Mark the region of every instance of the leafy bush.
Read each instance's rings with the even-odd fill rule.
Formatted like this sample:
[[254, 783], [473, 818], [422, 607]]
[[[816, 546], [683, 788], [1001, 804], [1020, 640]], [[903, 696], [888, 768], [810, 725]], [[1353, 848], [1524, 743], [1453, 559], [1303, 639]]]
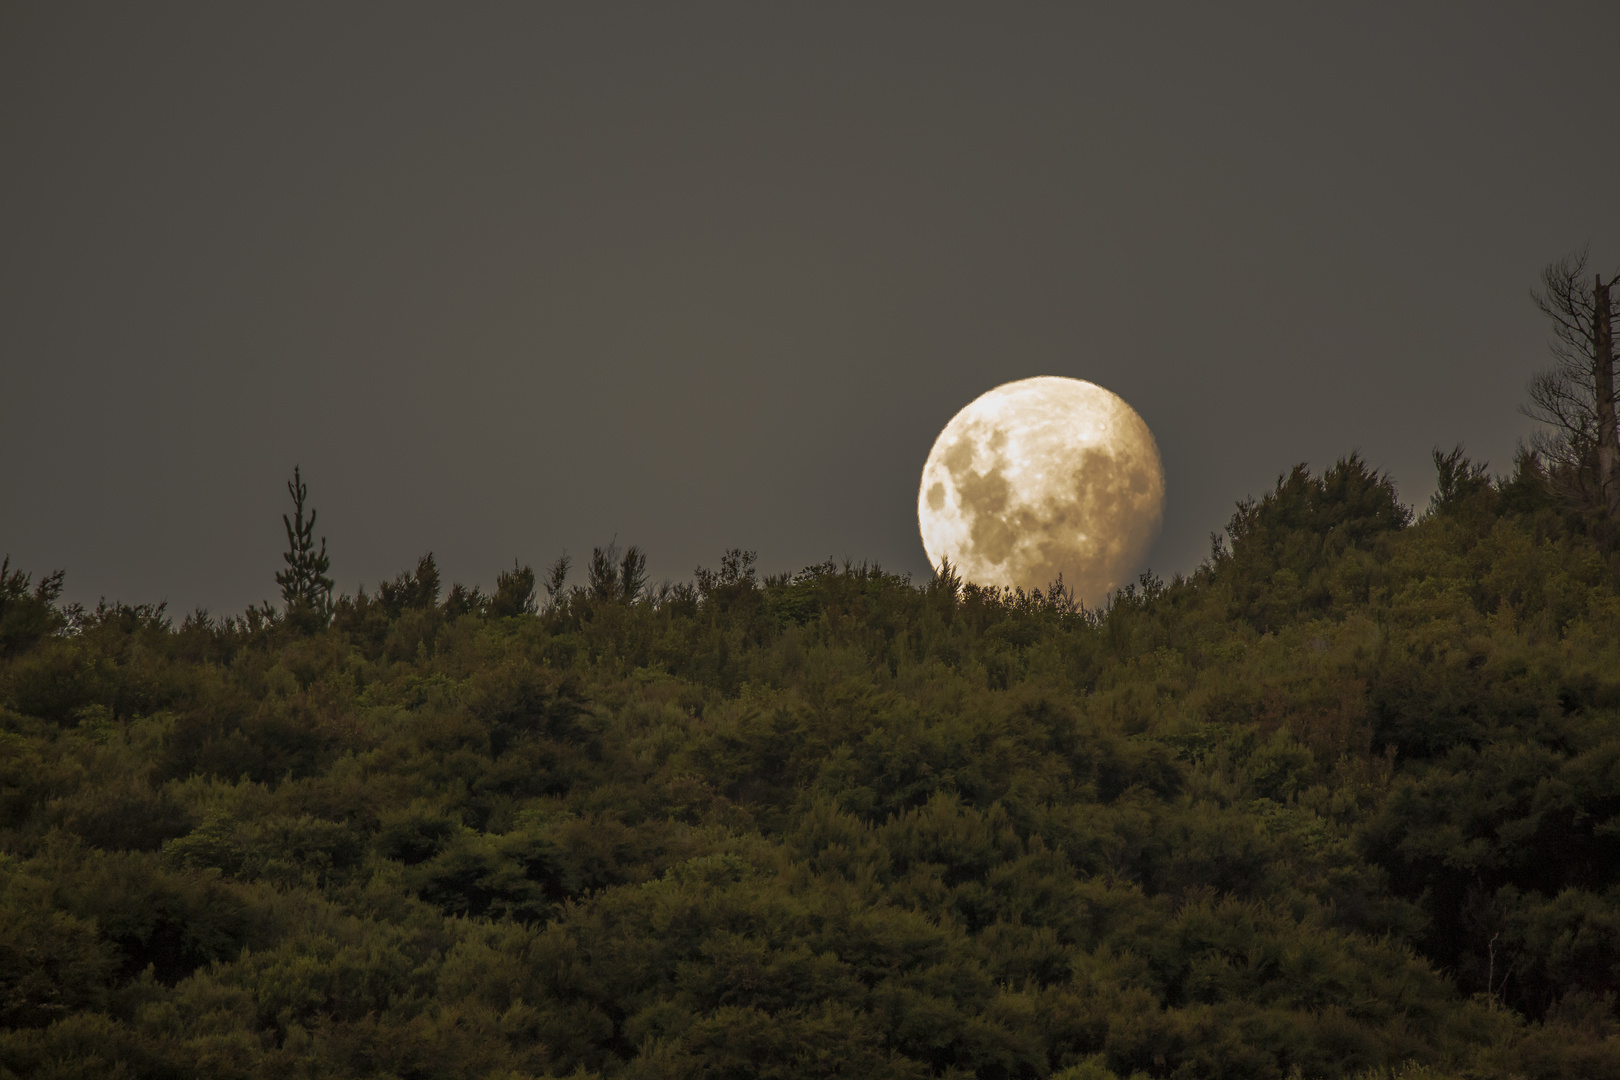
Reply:
[[1389, 482], [1352, 455], [1318, 476], [1301, 467], [1238, 511], [1204, 567], [1167, 583], [1147, 574], [1101, 611], [1075, 610], [1063, 596], [982, 590], [944, 572], [922, 588], [873, 566], [827, 564], [767, 577], [739, 550], [689, 584], [648, 591], [638, 551], [591, 561], [588, 586], [568, 590], [560, 560], [536, 610], [534, 573], [514, 566], [490, 595], [442, 582], [430, 557], [371, 596], [337, 598], [329, 626], [257, 609], [223, 622], [192, 615], [176, 630], [157, 607], [58, 608], [59, 579], [0, 578], [0, 1076], [811, 1076], [1499, 1078], [1620, 1075], [1620, 553], [1547, 498], [1533, 458], [1496, 480], [1457, 452], [1437, 456], [1441, 493], [1415, 521]]

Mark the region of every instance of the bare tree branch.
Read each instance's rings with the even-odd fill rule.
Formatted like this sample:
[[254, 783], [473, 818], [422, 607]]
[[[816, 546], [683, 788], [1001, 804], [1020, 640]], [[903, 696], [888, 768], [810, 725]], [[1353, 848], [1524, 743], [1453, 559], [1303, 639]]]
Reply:
[[1552, 323], [1551, 366], [1533, 377], [1527, 389], [1529, 403], [1520, 410], [1548, 427], [1532, 436], [1532, 445], [1545, 463], [1550, 484], [1586, 511], [1600, 511], [1620, 515], [1620, 433], [1617, 429], [1611, 291], [1620, 276], [1588, 275], [1589, 254], [1584, 248], [1548, 265], [1542, 272], [1542, 289], [1531, 294], [1535, 305]]

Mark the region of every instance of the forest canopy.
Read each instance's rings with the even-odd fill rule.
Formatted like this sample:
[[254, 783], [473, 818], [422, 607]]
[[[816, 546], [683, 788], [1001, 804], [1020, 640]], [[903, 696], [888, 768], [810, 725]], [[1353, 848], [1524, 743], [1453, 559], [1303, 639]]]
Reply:
[[966, 586], [947, 570], [921, 585], [872, 566], [827, 564], [763, 578], [738, 550], [685, 585], [648, 589], [641, 552], [597, 552], [582, 587], [514, 565], [491, 593], [442, 583], [432, 556], [371, 593], [326, 600], [309, 522], [287, 526], [308, 557], [287, 573], [303, 605], [173, 621], [160, 605], [62, 605], [62, 577], [0, 569], [0, 1076], [208, 1077], [1593, 1077], [1620, 1076], [1620, 546], [1560, 496], [1533, 455], [1499, 478], [1457, 452], [1436, 455], [1439, 492], [1420, 516], [1403, 506], [1392, 483], [1353, 455], [1317, 474], [1301, 465], [1238, 510], [1198, 571], [1167, 583], [1148, 574], [1101, 610], [1076, 609], [1059, 589], [1027, 596]]

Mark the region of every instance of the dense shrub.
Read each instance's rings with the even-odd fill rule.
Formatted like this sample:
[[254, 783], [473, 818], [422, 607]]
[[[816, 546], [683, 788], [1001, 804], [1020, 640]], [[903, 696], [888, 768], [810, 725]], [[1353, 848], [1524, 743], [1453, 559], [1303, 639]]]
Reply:
[[221, 622], [194, 615], [175, 630], [159, 607], [58, 608], [60, 578], [0, 577], [0, 1075], [476, 1077], [566, 1076], [1399, 1077], [1620, 1076], [1620, 558], [1544, 495], [1532, 462], [1502, 481], [1449, 454], [1430, 512], [1415, 522], [1388, 481], [1352, 456], [1318, 476], [1300, 467], [1238, 512], [1203, 568], [1168, 584], [1147, 574], [1103, 611], [1075, 611], [1060, 594], [1000, 594], [943, 575], [920, 587], [874, 567], [826, 564], [763, 579], [743, 551], [677, 588], [646, 592], [636, 552], [593, 562], [590, 588], [558, 591], [536, 612], [534, 574], [515, 567], [490, 595], [442, 583], [431, 556], [372, 595], [338, 599], [327, 627], [258, 610]]

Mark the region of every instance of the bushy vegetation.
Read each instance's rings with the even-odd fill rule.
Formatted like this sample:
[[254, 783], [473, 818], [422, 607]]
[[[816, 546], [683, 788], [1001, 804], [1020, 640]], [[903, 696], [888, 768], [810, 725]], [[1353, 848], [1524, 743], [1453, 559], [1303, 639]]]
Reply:
[[1416, 521], [1388, 482], [1353, 457], [1317, 476], [1300, 467], [1237, 513], [1201, 570], [1167, 584], [1147, 576], [1100, 612], [1076, 610], [1061, 595], [998, 595], [941, 575], [922, 587], [872, 567], [825, 565], [762, 580], [739, 551], [688, 585], [647, 591], [638, 552], [592, 560], [589, 586], [568, 590], [560, 563], [537, 610], [532, 570], [504, 573], [494, 595], [442, 586], [431, 558], [371, 595], [338, 598], [319, 620], [258, 609], [225, 621], [137, 606], [62, 607], [59, 578], [0, 574], [0, 1075], [36, 1077], [1342, 1077], [1620, 1076], [1620, 553], [1555, 504], [1532, 458], [1498, 481], [1457, 454], [1438, 456], [1440, 493]]

